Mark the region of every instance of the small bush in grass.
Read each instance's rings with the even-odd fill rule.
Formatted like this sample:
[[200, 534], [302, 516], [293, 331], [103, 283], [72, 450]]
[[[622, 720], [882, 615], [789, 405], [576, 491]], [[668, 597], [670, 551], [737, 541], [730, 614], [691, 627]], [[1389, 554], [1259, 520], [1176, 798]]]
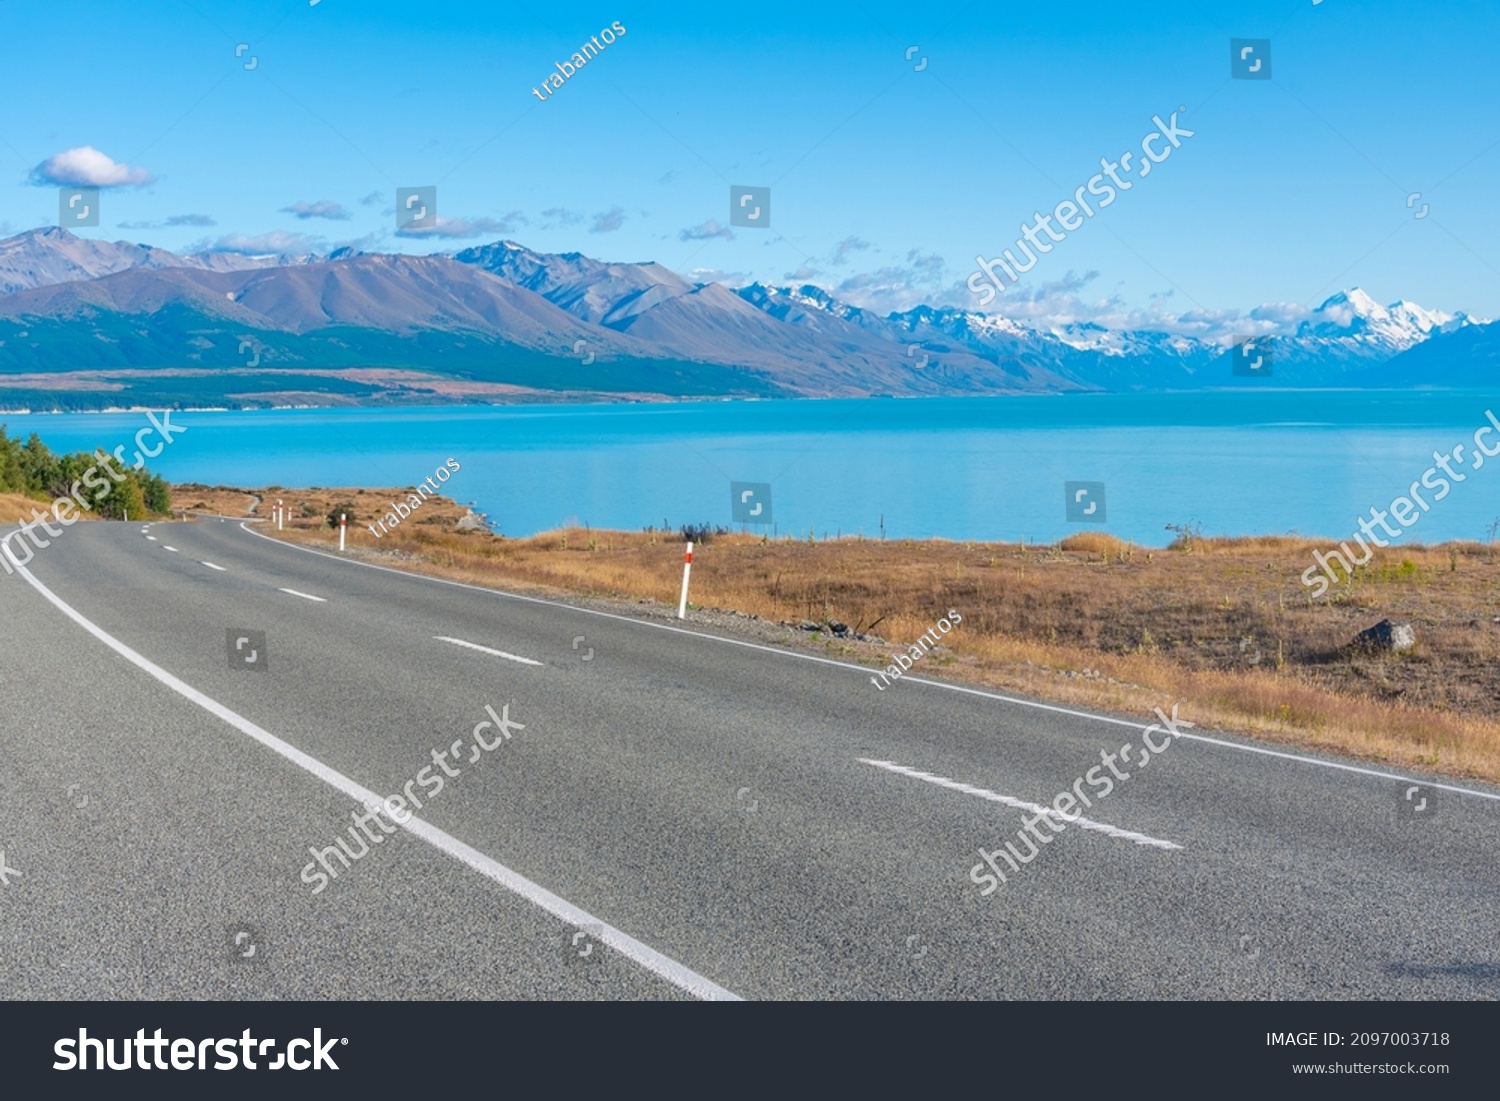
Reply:
[[710, 543], [714, 535], [722, 535], [729, 534], [731, 530], [729, 527], [707, 523], [698, 524], [683, 524], [680, 530], [683, 540], [693, 542], [700, 545]]
[[1086, 532], [1067, 536], [1059, 545], [1063, 550], [1087, 553], [1098, 553], [1106, 555], [1123, 553], [1129, 545], [1118, 538], [1102, 532]]
[[334, 506], [327, 516], [327, 523], [330, 528], [335, 528], [339, 526], [341, 513], [346, 516], [348, 524], [354, 525], [357, 519], [354, 507], [351, 503], [344, 502]]

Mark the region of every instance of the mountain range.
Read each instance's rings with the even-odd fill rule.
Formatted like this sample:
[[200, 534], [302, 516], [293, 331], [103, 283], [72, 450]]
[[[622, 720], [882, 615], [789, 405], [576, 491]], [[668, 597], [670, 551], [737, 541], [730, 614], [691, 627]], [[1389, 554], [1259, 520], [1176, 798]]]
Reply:
[[576, 253], [544, 254], [504, 240], [450, 254], [411, 256], [340, 250], [326, 256], [254, 257], [218, 252], [179, 254], [146, 245], [91, 240], [51, 227], [0, 240], [0, 407], [93, 408], [130, 404], [257, 405], [463, 400], [556, 400], [560, 398], [806, 397], [1174, 390], [1234, 386], [1475, 387], [1492, 385], [1500, 373], [1500, 327], [1404, 302], [1381, 306], [1357, 288], [1335, 295], [1271, 339], [1272, 380], [1235, 377], [1226, 345], [1169, 332], [1109, 329], [1093, 323], [1034, 325], [996, 314], [927, 304], [884, 316], [836, 299], [820, 287], [727, 286], [692, 282], [655, 263], [610, 263]]

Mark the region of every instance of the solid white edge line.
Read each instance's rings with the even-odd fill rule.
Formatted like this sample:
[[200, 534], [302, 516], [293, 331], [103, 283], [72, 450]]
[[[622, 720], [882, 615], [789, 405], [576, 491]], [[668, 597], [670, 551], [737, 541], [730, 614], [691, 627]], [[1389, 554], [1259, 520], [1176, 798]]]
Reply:
[[[681, 990], [705, 1000], [742, 1000], [735, 994], [579, 908], [436, 827], [412, 816], [403, 827], [476, 871], [569, 924], [586, 931], [642, 967]], [[19, 532], [0, 538], [0, 549], [33, 588], [79, 626], [167, 687], [369, 809], [385, 805], [382, 797], [272, 734], [158, 666], [100, 628], [55, 595], [26, 569], [12, 553], [8, 541]]]
[[[720, 636], [607, 612], [401, 570], [326, 553], [266, 536], [241, 522], [238, 527], [275, 545], [306, 552], [335, 561], [485, 593], [491, 596], [554, 607], [721, 643], [833, 666], [869, 675], [872, 668], [809, 654]], [[1438, 789], [1500, 802], [1500, 793], [1492, 793], [1280, 751], [1179, 731], [1177, 737], [1239, 751], [1275, 757], [1310, 765]], [[974, 695], [1032, 709], [1048, 711], [1144, 731], [1156, 724], [1121, 719], [999, 694], [965, 686], [904, 675], [901, 680], [950, 691]]]
[[299, 597], [310, 601], [319, 602], [327, 602], [326, 598], [304, 593], [288, 588], [278, 588], [278, 591]]
[[432, 636], [435, 639], [500, 657], [520, 663], [533, 666], [543, 666], [542, 662], [512, 654], [463, 640], [446, 636]]
[[986, 799], [1016, 809], [1061, 820], [1067, 825], [1076, 825], [1085, 830], [1102, 833], [1113, 838], [1129, 840], [1137, 844], [1167, 850], [1182, 850], [1182, 845], [1081, 817], [1069, 819], [1052, 807], [1045, 807], [947, 778], [890, 762], [863, 758], [856, 758], [861, 762], [896, 773], [921, 780], [941, 787]]

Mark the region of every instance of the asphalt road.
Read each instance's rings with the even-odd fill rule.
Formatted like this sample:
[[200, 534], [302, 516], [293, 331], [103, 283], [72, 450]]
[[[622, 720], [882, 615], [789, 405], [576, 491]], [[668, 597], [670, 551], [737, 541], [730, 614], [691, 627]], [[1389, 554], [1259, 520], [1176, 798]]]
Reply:
[[[1336, 759], [1277, 752], [1200, 728], [1150, 735], [1161, 752], [1139, 765], [1146, 716], [1099, 716], [906, 677], [882, 693], [859, 667], [669, 625], [408, 576], [273, 542], [235, 522], [76, 524], [0, 585], [8, 699], [0, 732], [0, 998], [429, 999], [679, 998], [922, 999], [1490, 999], [1500, 995], [1500, 791]], [[361, 802], [408, 790], [424, 805], [406, 826], [355, 844]], [[1052, 831], [1027, 808], [1073, 790], [1095, 796], [1082, 821]], [[1025, 856], [987, 896], [970, 871], [1008, 839]], [[341, 836], [357, 856], [318, 887], [313, 854]], [[1082, 778], [1127, 743], [1111, 792]], [[1016, 840], [1028, 817], [1045, 844]], [[516, 727], [481, 727], [492, 709]]]

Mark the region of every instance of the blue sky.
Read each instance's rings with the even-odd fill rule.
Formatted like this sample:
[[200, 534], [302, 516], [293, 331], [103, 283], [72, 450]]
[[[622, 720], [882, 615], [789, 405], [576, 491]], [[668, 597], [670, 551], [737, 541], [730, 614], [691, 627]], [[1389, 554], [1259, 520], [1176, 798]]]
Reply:
[[[923, 301], [978, 306], [965, 284], [975, 259], [1015, 245], [1022, 222], [1052, 208], [1175, 111], [1195, 136], [1060, 243], [987, 309], [1017, 316], [1184, 323], [1274, 304], [1294, 312], [1355, 284], [1377, 299], [1500, 318], [1500, 215], [1492, 198], [1500, 171], [1500, 84], [1493, 77], [1500, 5], [1472, 2], [1421, 8], [1377, 0], [1130, 4], [867, 3], [787, 6], [644, 2], [550, 6], [380, 0], [172, 0], [126, 5], [78, 0], [63, 7], [14, 0], [0, 5], [0, 91], [9, 107], [0, 123], [0, 228], [9, 233], [57, 222], [56, 177], [105, 172], [101, 225], [80, 234], [185, 248], [322, 250], [350, 242], [370, 250], [433, 252], [509, 237], [535, 249], [662, 264], [698, 279], [810, 281], [883, 312]], [[396, 235], [396, 187], [437, 184], [441, 237]], [[532, 91], [585, 41], [618, 20], [627, 31], [543, 102]], [[728, 228], [731, 184], [772, 187], [771, 228]], [[1271, 39], [1272, 80], [1230, 79], [1231, 37]]]

